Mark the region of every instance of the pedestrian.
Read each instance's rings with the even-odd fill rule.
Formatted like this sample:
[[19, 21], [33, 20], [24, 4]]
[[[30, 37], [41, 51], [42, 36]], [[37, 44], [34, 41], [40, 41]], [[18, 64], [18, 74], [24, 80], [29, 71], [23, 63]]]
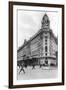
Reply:
[[35, 60], [36, 62], [35, 58], [32, 58], [32, 64], [33, 62], [32, 67], [32, 69], [35, 69]]
[[22, 70], [25, 75], [25, 71], [23, 67], [23, 63], [22, 65], [21, 63], [20, 68], [19, 75]]
[[41, 63], [40, 65], [40, 69], [42, 67]]
[[35, 69], [35, 65], [32, 65], [32, 69]]

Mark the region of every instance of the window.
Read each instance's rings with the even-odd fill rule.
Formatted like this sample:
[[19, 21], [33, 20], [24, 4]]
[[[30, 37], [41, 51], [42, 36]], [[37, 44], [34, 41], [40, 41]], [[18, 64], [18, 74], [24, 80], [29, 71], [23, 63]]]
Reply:
[[45, 46], [45, 52], [47, 52], [47, 46]]
[[47, 36], [45, 36], [45, 44], [47, 44]]
[[47, 36], [45, 36], [45, 39], [47, 39]]
[[45, 39], [45, 42], [47, 42], [47, 39]]
[[47, 34], [47, 32], [43, 32], [46, 34]]
[[47, 53], [44, 54], [47, 56]]
[[45, 42], [45, 45], [47, 45], [47, 42]]

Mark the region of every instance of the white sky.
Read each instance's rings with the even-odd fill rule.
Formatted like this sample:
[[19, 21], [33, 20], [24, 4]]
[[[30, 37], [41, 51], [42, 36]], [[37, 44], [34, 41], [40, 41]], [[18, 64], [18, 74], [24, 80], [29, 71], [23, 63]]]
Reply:
[[24, 40], [24, 39], [29, 40], [29, 38], [33, 36], [41, 27], [41, 22], [42, 18], [45, 13], [48, 15], [50, 22], [50, 29], [52, 29], [54, 34], [56, 35], [54, 36], [57, 36], [57, 32], [58, 28], [57, 29], [58, 23], [58, 13], [56, 12], [46, 11], [48, 12], [44, 11], [46, 12], [40, 11], [30, 11], [24, 10], [26, 11], [22, 10], [18, 10], [18, 25], [17, 23], [18, 27], [18, 47], [19, 47], [23, 44]]

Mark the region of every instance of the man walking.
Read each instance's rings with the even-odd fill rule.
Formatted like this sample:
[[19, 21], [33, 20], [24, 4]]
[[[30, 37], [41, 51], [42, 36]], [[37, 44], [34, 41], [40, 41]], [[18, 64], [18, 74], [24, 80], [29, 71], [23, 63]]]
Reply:
[[20, 68], [19, 75], [22, 70], [25, 75], [25, 71], [23, 67], [23, 63], [22, 65], [21, 63]]

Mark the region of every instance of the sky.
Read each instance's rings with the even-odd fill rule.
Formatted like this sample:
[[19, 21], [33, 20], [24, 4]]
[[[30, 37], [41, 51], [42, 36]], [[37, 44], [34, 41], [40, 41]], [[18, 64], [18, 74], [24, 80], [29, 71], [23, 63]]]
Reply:
[[48, 15], [50, 22], [50, 29], [52, 29], [52, 30], [55, 35], [56, 36], [57, 36], [57, 32], [58, 28], [57, 29], [58, 23], [58, 18], [57, 14], [59, 13], [55, 12], [48, 11], [46, 12], [47, 11], [43, 12], [45, 11], [36, 11], [24, 10], [20, 9], [22, 10], [18, 10], [18, 19], [17, 17], [18, 21], [17, 23], [18, 27], [18, 30], [17, 28], [18, 32], [18, 47], [19, 47], [23, 44], [25, 39], [27, 40], [31, 39], [29, 38], [31, 37], [37, 32], [39, 32], [37, 31], [41, 28], [41, 24], [42, 18], [43, 17], [45, 13]]

